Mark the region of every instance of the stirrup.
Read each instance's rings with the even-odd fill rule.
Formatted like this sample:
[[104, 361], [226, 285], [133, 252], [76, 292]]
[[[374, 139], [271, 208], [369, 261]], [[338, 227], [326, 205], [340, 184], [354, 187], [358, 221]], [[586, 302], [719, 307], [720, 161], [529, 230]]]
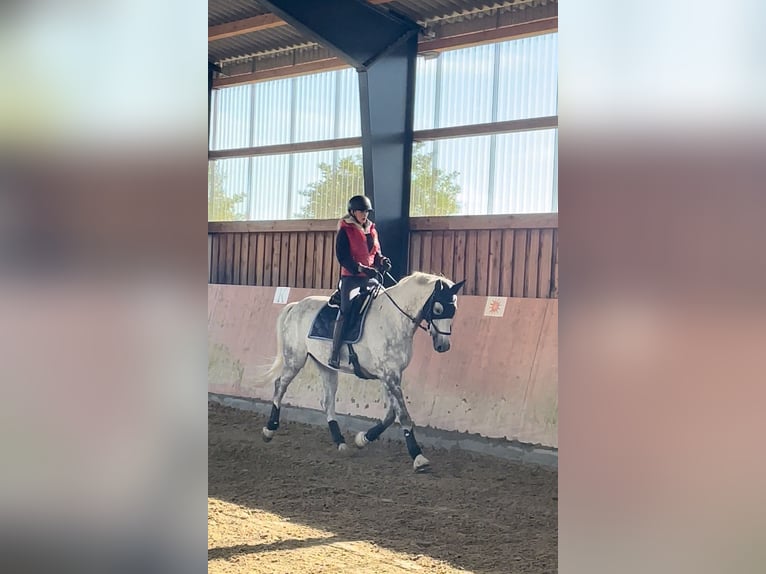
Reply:
[[340, 360], [339, 356], [334, 362], [332, 357], [331, 357], [327, 364], [331, 368], [338, 370], [340, 370]]

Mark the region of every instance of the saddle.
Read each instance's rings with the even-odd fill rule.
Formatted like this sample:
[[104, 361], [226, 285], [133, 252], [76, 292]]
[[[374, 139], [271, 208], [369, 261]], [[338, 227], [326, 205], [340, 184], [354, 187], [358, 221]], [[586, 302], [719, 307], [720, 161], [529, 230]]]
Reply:
[[[372, 301], [376, 295], [379, 284], [372, 279], [366, 287], [352, 299], [348, 314], [344, 323], [344, 329], [342, 335], [342, 343], [349, 344], [356, 343], [361, 339], [364, 323]], [[332, 341], [335, 321], [340, 311], [340, 291], [335, 291], [328, 302], [323, 306], [315, 317], [309, 332], [308, 338]]]

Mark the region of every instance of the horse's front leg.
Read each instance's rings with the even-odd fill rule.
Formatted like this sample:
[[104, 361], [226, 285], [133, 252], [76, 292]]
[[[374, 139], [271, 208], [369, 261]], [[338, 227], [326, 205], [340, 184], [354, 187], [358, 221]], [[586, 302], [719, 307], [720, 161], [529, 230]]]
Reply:
[[395, 412], [399, 419], [404, 435], [407, 448], [410, 455], [413, 460], [413, 467], [416, 472], [422, 472], [426, 470], [430, 467], [430, 461], [423, 455], [420, 447], [415, 438], [414, 431], [414, 426], [406, 407], [401, 386], [401, 373], [391, 373], [384, 376], [383, 380], [389, 393], [393, 399], [392, 403], [394, 407]]
[[386, 390], [389, 405], [388, 410], [383, 420], [372, 427], [365, 432], [359, 431], [355, 438], [355, 443], [357, 447], [362, 448], [379, 437], [394, 421], [396, 416], [396, 412], [394, 406], [395, 401], [389, 392]]

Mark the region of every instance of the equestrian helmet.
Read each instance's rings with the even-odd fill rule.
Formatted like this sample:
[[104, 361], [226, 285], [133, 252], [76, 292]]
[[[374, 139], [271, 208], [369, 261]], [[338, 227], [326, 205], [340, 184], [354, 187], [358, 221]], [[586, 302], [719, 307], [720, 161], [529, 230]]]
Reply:
[[348, 212], [350, 213], [355, 210], [366, 211], [373, 211], [373, 208], [370, 199], [365, 196], [361, 195], [351, 197], [348, 203]]

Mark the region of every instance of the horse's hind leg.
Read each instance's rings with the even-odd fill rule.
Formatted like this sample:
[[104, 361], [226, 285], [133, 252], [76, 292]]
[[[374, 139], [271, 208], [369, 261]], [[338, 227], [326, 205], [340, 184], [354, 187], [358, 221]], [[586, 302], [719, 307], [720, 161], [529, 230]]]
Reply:
[[338, 382], [338, 372], [324, 367], [312, 357], [317, 366], [317, 370], [323, 383], [324, 391], [322, 402], [322, 406], [326, 413], [328, 425], [332, 439], [340, 451], [345, 451], [347, 447], [345, 442], [345, 438], [341, 432], [336, 419], [335, 406], [335, 400]]
[[423, 455], [420, 447], [415, 438], [414, 431], [414, 426], [406, 407], [401, 387], [401, 378], [400, 374], [388, 374], [383, 377], [384, 383], [389, 393], [394, 400], [392, 402], [402, 428], [408, 452], [413, 460], [413, 467], [416, 472], [422, 472], [429, 469], [430, 465], [430, 461]]
[[297, 366], [291, 366], [285, 365], [281, 374], [275, 382], [275, 389], [270, 416], [267, 425], [262, 430], [262, 437], [265, 442], [269, 442], [273, 437], [280, 424], [280, 410], [282, 400], [289, 385], [300, 370], [303, 365]]
[[363, 448], [369, 443], [379, 438], [380, 435], [394, 422], [396, 415], [394, 404], [395, 400], [387, 390], [387, 392], [389, 405], [388, 410], [383, 420], [372, 427], [365, 432], [359, 431], [355, 437], [355, 443], [358, 448]]

